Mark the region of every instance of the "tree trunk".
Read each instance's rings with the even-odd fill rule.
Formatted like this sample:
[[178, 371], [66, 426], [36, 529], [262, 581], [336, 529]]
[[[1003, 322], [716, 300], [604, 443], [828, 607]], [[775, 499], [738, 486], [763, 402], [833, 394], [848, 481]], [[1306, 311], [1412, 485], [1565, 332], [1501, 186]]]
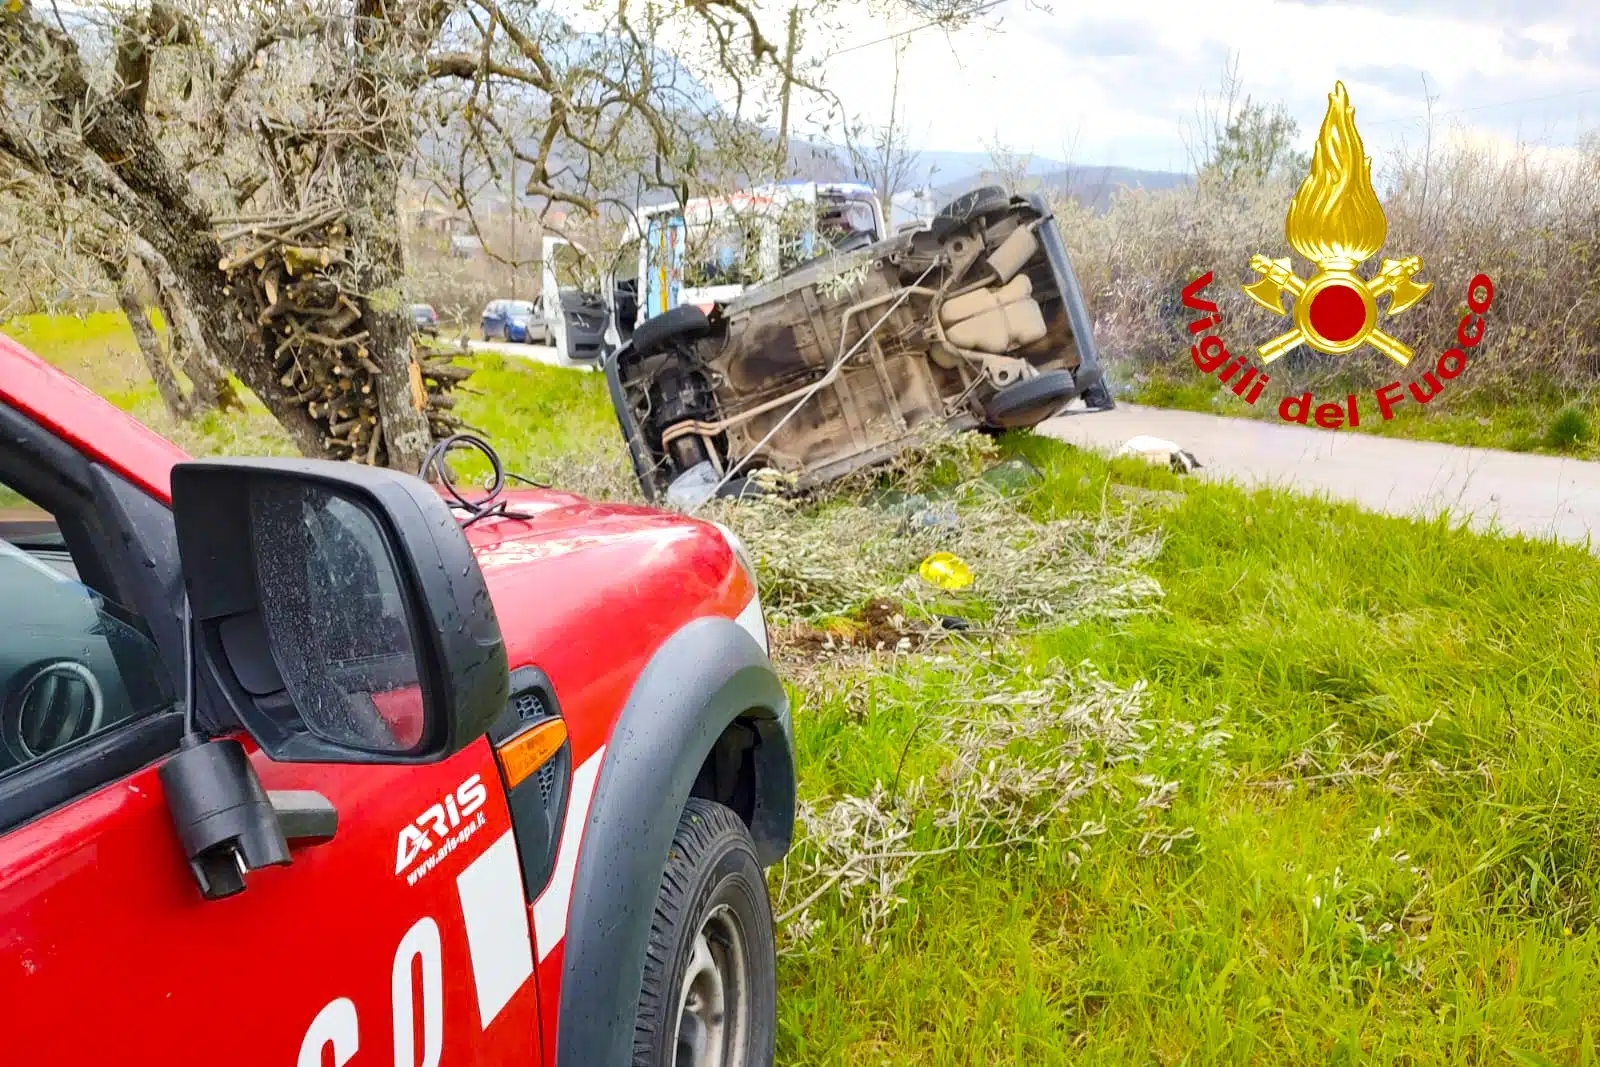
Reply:
[[793, 67], [798, 40], [799, 5], [795, 5], [788, 14], [787, 40], [782, 69], [783, 83], [780, 95], [780, 112], [776, 179], [781, 180], [789, 174], [789, 127], [791, 98], [794, 81]]
[[190, 380], [194, 402], [201, 409], [213, 408], [225, 411], [231, 409], [243, 410], [243, 406], [226, 373], [207, 349], [198, 328], [176, 288], [161, 284], [158, 280], [156, 285], [158, 301], [167, 323], [169, 344], [174, 363]]
[[192, 403], [197, 409], [243, 410], [243, 405], [225, 371], [207, 345], [199, 324], [183, 299], [178, 281], [169, 264], [143, 240], [134, 239], [134, 252], [151, 278], [168, 328], [169, 350], [176, 368], [190, 379]]
[[189, 183], [188, 175], [177, 172], [162, 151], [142, 111], [125, 98], [107, 102], [91, 85], [74, 40], [63, 31], [37, 17], [29, 4], [12, 4], [0, 11], [0, 26], [6, 30], [0, 56], [23, 49], [52, 61], [51, 80], [43, 87], [52, 121], [74, 130], [83, 149], [97, 157], [109, 174], [70, 156], [59, 140], [42, 155], [22, 145], [9, 145], [7, 153], [31, 166], [39, 166], [134, 230], [170, 265], [177, 280], [179, 298], [193, 310], [206, 347], [241, 377], [285, 428], [295, 445], [308, 455], [328, 454], [316, 423], [278, 380], [254, 319], [231, 295], [218, 265], [222, 255], [209, 212]]
[[[187, 308], [202, 348], [211, 353], [250, 389], [284, 428], [294, 446], [306, 456], [323, 457], [330, 456], [321, 425], [312, 419], [291, 388], [282, 384], [248, 301], [229, 291], [228, 280], [218, 266], [224, 255], [208, 220], [203, 228], [196, 226], [196, 211], [204, 211], [191, 203], [133, 200], [124, 202], [127, 222], [170, 270], [169, 286], [182, 306]], [[158, 152], [137, 157], [137, 166], [147, 172], [164, 171], [168, 165]], [[124, 168], [135, 166], [131, 156]]]
[[[219, 265], [223, 255], [212, 215], [188, 180], [165, 155], [142, 109], [142, 92], [106, 98], [87, 73], [75, 39], [56, 23], [38, 17], [29, 2], [0, 7], [0, 59], [31, 69], [47, 64], [49, 74], [31, 83], [42, 94], [47, 136], [39, 147], [0, 121], [0, 149], [8, 158], [72, 189], [142, 238], [169, 265], [175, 284], [167, 287], [178, 304], [175, 337], [189, 329], [181, 307], [190, 309], [201, 352], [211, 352], [255, 393], [305, 455], [332, 455], [324, 429], [288, 384], [258, 320], [255, 293], [233, 293]], [[402, 272], [398, 233], [395, 160], [409, 147], [408, 114], [380, 90], [394, 83], [382, 43], [411, 31], [378, 0], [357, 0], [354, 95], [371, 125], [338, 142], [351, 215], [352, 261], [370, 315], [371, 357], [381, 369], [376, 378], [389, 465], [415, 469], [429, 446], [428, 420], [411, 399], [412, 369], [407, 312], [398, 283]], [[414, 89], [420, 71], [403, 75], [398, 90]]]
[[196, 414], [194, 408], [182, 392], [161, 341], [150, 321], [140, 292], [129, 276], [125, 266], [108, 257], [102, 261], [102, 269], [115, 288], [118, 302], [127, 319], [142, 357], [168, 413], [178, 420], [188, 420]]
[[[403, 246], [399, 229], [398, 178], [395, 160], [410, 142], [405, 126], [385, 117], [368, 137], [348, 139], [341, 144], [338, 156], [352, 244], [361, 254], [352, 258], [353, 273], [362, 295], [363, 324], [369, 333], [368, 354], [380, 369], [373, 383], [379, 401], [379, 421], [385, 465], [416, 473], [433, 442], [424, 406], [427, 400], [413, 356], [411, 319], [402, 284], [404, 275]], [[357, 92], [368, 93], [379, 75], [365, 72], [357, 81]]]
[[402, 288], [403, 273], [402, 248], [397, 222], [397, 177], [391, 160], [384, 154], [359, 147], [343, 156], [342, 167], [353, 243], [365, 253], [355, 264], [354, 276], [362, 294], [363, 326], [369, 331], [368, 354], [380, 369], [373, 383], [379, 401], [379, 420], [386, 466], [416, 472], [433, 442], [425, 413], [426, 393], [415, 389], [411, 318]]
[[189, 308], [205, 344], [256, 395], [285, 430], [296, 448], [306, 456], [325, 457], [331, 455], [321, 425], [313, 419], [291, 389], [283, 384], [274, 369], [273, 353], [267, 350], [260, 329], [247, 309], [249, 305], [228, 291], [227, 280], [217, 266], [223, 255], [212, 233], [188, 235], [188, 241], [169, 240], [170, 251], [156, 241], [151, 242], [172, 267], [180, 297]]

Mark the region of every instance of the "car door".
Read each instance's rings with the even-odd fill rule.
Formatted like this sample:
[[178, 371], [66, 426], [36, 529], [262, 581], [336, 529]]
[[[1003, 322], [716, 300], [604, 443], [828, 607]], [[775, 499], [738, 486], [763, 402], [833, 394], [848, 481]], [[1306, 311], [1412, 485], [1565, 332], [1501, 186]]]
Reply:
[[256, 752], [252, 758], [266, 790], [315, 790], [336, 808], [339, 828], [329, 841], [293, 849], [290, 865], [250, 872], [244, 892], [222, 900], [203, 900], [171, 822], [157, 766], [177, 749], [182, 717], [176, 694], [184, 655], [172, 646], [178, 584], [170, 516], [157, 500], [0, 404], [0, 562], [0, 917], [0, 999], [9, 1020], [6, 1062], [29, 1064], [386, 1066], [529, 1065], [541, 1062], [531, 937], [521, 871], [495, 759], [484, 738], [436, 765], [276, 764]]

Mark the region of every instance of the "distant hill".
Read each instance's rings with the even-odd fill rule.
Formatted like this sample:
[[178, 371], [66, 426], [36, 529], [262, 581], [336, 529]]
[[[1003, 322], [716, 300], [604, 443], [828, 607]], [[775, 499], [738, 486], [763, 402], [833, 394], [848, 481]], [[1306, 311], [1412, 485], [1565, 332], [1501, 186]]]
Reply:
[[[1192, 176], [1183, 173], [1112, 166], [1069, 165], [1059, 160], [1037, 157], [1029, 159], [1025, 174], [1030, 180], [1054, 192], [1070, 194], [1097, 212], [1106, 210], [1115, 191], [1124, 188], [1163, 190], [1190, 183]], [[937, 201], [943, 202], [986, 182], [999, 182], [992, 154], [976, 151], [927, 150], [919, 152], [907, 185], [911, 187], [931, 186]], [[791, 153], [791, 162], [798, 172], [817, 179], [850, 177], [851, 172], [845, 148], [821, 143], [798, 144]]]
[[[1052, 168], [1029, 168], [1027, 173], [1030, 180], [1055, 193], [1070, 195], [1096, 212], [1103, 212], [1109, 208], [1112, 196], [1120, 189], [1141, 189], [1157, 191], [1185, 185], [1192, 181], [1192, 176], [1182, 173], [1110, 166], [1065, 166], [1055, 162]], [[998, 176], [991, 170], [984, 168], [963, 175], [959, 180], [948, 180], [934, 186], [937, 200], [946, 200], [987, 181], [998, 181]]]
[[[1067, 193], [1098, 213], [1107, 209], [1116, 190], [1127, 188], [1161, 190], [1187, 184], [1193, 177], [1183, 173], [1112, 166], [1070, 165], [1058, 159], [1035, 157], [1028, 159], [1025, 174], [1029, 182], [1058, 194]], [[919, 150], [902, 186], [903, 190], [931, 189], [935, 203], [943, 203], [981, 184], [1002, 183], [994, 156], [985, 151]], [[833, 143], [793, 138], [789, 146], [788, 175], [821, 181], [853, 180], [857, 177], [847, 148]], [[416, 145], [419, 156], [448, 165], [456, 160], [455, 146], [441, 144], [432, 131], [424, 133]], [[478, 210], [504, 210], [508, 189], [499, 183], [473, 189], [474, 208]], [[562, 158], [559, 147], [552, 159], [552, 171], [581, 174], [584, 166], [581, 155], [569, 160]], [[672, 191], [655, 187], [637, 198], [638, 206], [651, 206], [673, 200]], [[773, 179], [770, 173], [730, 177], [744, 188]], [[634, 195], [622, 189], [609, 189], [605, 194], [632, 202]], [[666, 67], [662, 78], [688, 78], [680, 69]], [[775, 144], [776, 133], [766, 129], [759, 134]], [[521, 147], [530, 154], [538, 150], [531, 141]], [[1023, 161], [1006, 161], [1010, 170]]]

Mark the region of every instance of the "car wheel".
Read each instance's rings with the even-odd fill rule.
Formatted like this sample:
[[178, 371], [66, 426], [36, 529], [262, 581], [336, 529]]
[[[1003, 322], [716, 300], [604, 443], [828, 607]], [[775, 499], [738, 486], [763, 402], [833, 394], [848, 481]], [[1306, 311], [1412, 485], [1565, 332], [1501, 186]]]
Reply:
[[1055, 414], [1081, 391], [1071, 371], [1056, 370], [1046, 372], [1003, 388], [983, 403], [985, 425], [994, 429], [1006, 430], [1033, 426]]
[[1010, 207], [1011, 195], [1001, 186], [982, 186], [954, 199], [939, 210], [930, 224], [930, 230], [935, 239], [941, 242], [951, 233], [963, 227], [975, 218], [1006, 210]]
[[710, 327], [707, 317], [699, 308], [692, 305], [683, 305], [669, 310], [648, 320], [635, 329], [632, 340], [635, 351], [642, 356], [661, 350], [678, 341], [696, 340], [709, 335]]
[[776, 1025], [776, 975], [774, 925], [765, 880], [748, 831], [736, 814], [724, 805], [692, 798], [681, 816], [663, 875], [651, 929], [635, 1027], [633, 1067], [759, 1067], [773, 1062]]

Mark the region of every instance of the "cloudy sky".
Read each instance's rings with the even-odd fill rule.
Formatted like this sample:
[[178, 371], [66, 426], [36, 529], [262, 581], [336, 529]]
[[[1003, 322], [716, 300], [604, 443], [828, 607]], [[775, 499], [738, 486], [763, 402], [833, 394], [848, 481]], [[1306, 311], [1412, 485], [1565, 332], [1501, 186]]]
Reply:
[[[1600, 0], [1122, 0], [1118, 2], [1000, 0], [998, 25], [949, 35], [930, 29], [839, 52], [829, 60], [829, 79], [850, 110], [873, 122], [885, 120], [896, 47], [902, 47], [900, 96], [907, 101], [906, 126], [920, 148], [979, 151], [993, 144], [1080, 164], [1187, 170], [1184, 122], [1192, 123], [1203, 91], [1215, 92], [1228, 56], [1236, 55], [1244, 90], [1259, 99], [1283, 102], [1300, 123], [1302, 140], [1310, 144], [1336, 78], [1346, 82], [1368, 150], [1376, 159], [1402, 143], [1419, 144], [1425, 132], [1424, 74], [1439, 129], [1478, 139], [1556, 147], [1570, 146], [1583, 131], [1600, 131]], [[915, 23], [884, 24], [863, 15], [852, 29], [860, 43]]]

